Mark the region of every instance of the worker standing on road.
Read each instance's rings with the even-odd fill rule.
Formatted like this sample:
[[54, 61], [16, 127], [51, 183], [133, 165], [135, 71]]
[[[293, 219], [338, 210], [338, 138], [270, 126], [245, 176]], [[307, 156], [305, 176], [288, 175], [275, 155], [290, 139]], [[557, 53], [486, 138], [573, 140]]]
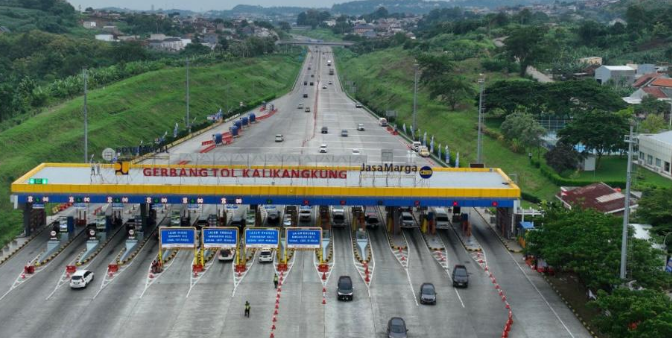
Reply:
[[275, 274], [274, 275], [274, 280], [273, 280], [275, 288], [277, 289], [278, 285], [278, 277], [277, 273]]
[[250, 316], [250, 309], [251, 307], [249, 301], [246, 301], [245, 306], [245, 316], [249, 318]]

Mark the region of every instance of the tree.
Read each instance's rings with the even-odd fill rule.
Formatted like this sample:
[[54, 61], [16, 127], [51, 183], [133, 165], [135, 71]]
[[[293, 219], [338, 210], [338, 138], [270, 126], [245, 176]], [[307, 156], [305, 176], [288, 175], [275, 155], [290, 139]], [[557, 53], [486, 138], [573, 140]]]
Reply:
[[528, 66], [535, 62], [541, 61], [545, 60], [549, 53], [548, 49], [545, 45], [544, 36], [547, 30], [542, 26], [527, 26], [514, 30], [511, 34], [505, 41], [505, 50], [511, 59], [518, 60], [521, 66], [520, 75], [523, 76]]
[[666, 129], [668, 124], [667, 123], [662, 115], [649, 114], [642, 122], [640, 126], [640, 131], [646, 133], [657, 133], [661, 131]]
[[438, 80], [450, 74], [454, 68], [454, 64], [446, 54], [434, 54], [424, 53], [417, 56], [417, 60], [419, 67], [422, 72], [420, 79], [421, 83], [428, 84]]
[[523, 81], [517, 80], [515, 81], [498, 81], [486, 88], [484, 94], [486, 102], [486, 111], [491, 112], [498, 109], [502, 110], [506, 114], [510, 114], [516, 111], [523, 110], [534, 112], [541, 112], [541, 106], [545, 100], [543, 97], [543, 84], [532, 81]]
[[545, 159], [547, 164], [557, 172], [562, 173], [568, 170], [574, 170], [578, 169], [581, 158], [581, 154], [577, 151], [576, 151], [572, 145], [562, 142], [558, 142], [553, 149], [544, 154]]
[[437, 98], [446, 103], [450, 106], [452, 110], [455, 110], [459, 102], [474, 95], [475, 91], [470, 83], [462, 76], [445, 76], [435, 81], [430, 83], [430, 96], [432, 99]]
[[668, 114], [670, 107], [670, 103], [663, 101], [659, 100], [651, 95], [647, 95], [642, 98], [641, 104], [636, 107], [635, 112], [638, 114]]
[[624, 137], [628, 132], [628, 121], [620, 115], [604, 111], [594, 110], [596, 111], [583, 113], [558, 132], [561, 141], [572, 145], [583, 144], [588, 151], [595, 151], [597, 155], [596, 165], [598, 168], [603, 154], [623, 149], [625, 145], [624, 141]]
[[541, 142], [541, 137], [547, 132], [534, 118], [532, 114], [521, 112], [517, 112], [507, 116], [501, 127], [502, 132], [505, 138], [510, 141], [516, 141], [526, 149], [540, 146]]
[[211, 53], [212, 50], [208, 47], [199, 43], [189, 43], [181, 52], [182, 55], [188, 55], [186, 56], [205, 54]]
[[[636, 213], [637, 218], [644, 222], [653, 225], [656, 232], [662, 235], [671, 231], [672, 231], [672, 188], [660, 188], [654, 189], [646, 190], [638, 203], [638, 207]], [[672, 236], [668, 236], [667, 243], [672, 243]]]
[[588, 80], [578, 80], [574, 81], [566, 81], [556, 82], [544, 85], [545, 89], [546, 105], [546, 110], [552, 112], [558, 116], [566, 116], [568, 117], [594, 110], [615, 111], [625, 108], [626, 104], [618, 94], [609, 86], [601, 86], [596, 81]]
[[601, 310], [601, 315], [595, 319], [600, 331], [614, 338], [633, 337], [650, 338], [672, 336], [672, 302], [664, 293], [651, 290], [632, 291], [627, 288], [618, 288], [611, 295], [603, 291], [598, 291], [597, 300], [591, 305]]
[[282, 31], [289, 32], [291, 30], [291, 26], [288, 22], [282, 21], [283, 22], [279, 22], [279, 26]]

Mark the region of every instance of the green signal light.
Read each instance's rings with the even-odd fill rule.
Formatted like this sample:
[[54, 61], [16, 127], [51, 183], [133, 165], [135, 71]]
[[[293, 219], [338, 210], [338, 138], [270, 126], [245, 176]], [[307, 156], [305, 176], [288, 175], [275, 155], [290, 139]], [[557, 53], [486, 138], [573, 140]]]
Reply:
[[30, 178], [28, 182], [30, 184], [48, 184], [48, 179], [44, 178]]

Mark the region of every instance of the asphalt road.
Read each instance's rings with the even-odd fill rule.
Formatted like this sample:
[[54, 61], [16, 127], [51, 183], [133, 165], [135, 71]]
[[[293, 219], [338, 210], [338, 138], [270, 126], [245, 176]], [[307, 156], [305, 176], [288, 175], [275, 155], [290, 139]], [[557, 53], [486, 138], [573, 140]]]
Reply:
[[[120, 233], [87, 268], [95, 272], [96, 280], [85, 290], [71, 290], [66, 284], [56, 289], [65, 267], [84, 249], [84, 238], [79, 238], [39, 273], [0, 300], [0, 337], [139, 337], [154, 336], [177, 337], [269, 337], [278, 293], [273, 286], [274, 265], [255, 261], [241, 282], [236, 286], [231, 262], [213, 261], [194, 284], [192, 274], [193, 252], [180, 252], [167, 270], [148, 286], [150, 265], [158, 252], [158, 241], [152, 238], [130, 264], [102, 289], [107, 266], [125, 244]], [[355, 269], [349, 227], [333, 230], [334, 266], [326, 287], [326, 304], [322, 304], [322, 281], [316, 269], [314, 252], [297, 252], [282, 288], [274, 337], [384, 337], [389, 317], [400, 316], [406, 320], [410, 337], [500, 337], [507, 314], [487, 275], [470, 256], [452, 230], [442, 230], [438, 233], [446, 246], [449, 266], [459, 263], [466, 265], [470, 273], [470, 286], [465, 289], [454, 289], [446, 271], [435, 260], [417, 229], [403, 230], [409, 246], [408, 268], [403, 268], [391, 250], [383, 227], [369, 230], [375, 267], [369, 289]], [[263, 157], [256, 157], [254, 164], [278, 164], [284, 153], [288, 164], [295, 160], [307, 164], [358, 165], [364, 160], [369, 163], [380, 161], [380, 148], [394, 148], [394, 162], [409, 162], [406, 143], [379, 126], [375, 118], [349, 100], [340, 89], [337, 76], [328, 74], [327, 59], [333, 59], [327, 48], [321, 47], [324, 53], [311, 51], [293, 92], [273, 101], [279, 109], [277, 114], [250, 127], [231, 145], [214, 148], [207, 156], [192, 154], [200, 149], [201, 138], [195, 138], [172, 150], [166, 162], [177, 163], [189, 158], [190, 164], [223, 163], [234, 156], [266, 155], [268, 162], [258, 162]], [[512, 333], [513, 337], [589, 337], [587, 331], [539, 276], [519, 268], [520, 257], [508, 253], [489, 228], [474, 220], [474, 235], [483, 246], [490, 267], [507, 295], [513, 309], [515, 322]], [[4, 293], [18, 276], [23, 265], [43, 249], [48, 238], [42, 234], [0, 267], [0, 293]], [[354, 301], [346, 302], [336, 301], [336, 283], [340, 275], [350, 275], [355, 287]], [[438, 292], [437, 305], [418, 305], [419, 286], [425, 282], [433, 282]], [[246, 300], [251, 303], [251, 318], [242, 316]], [[329, 148], [326, 155], [318, 155], [319, 146], [324, 143]], [[203, 206], [202, 214], [214, 213], [214, 206]], [[311, 113], [297, 108], [299, 103], [311, 106]], [[275, 143], [275, 134], [284, 134], [285, 141]], [[365, 131], [356, 131], [357, 123], [365, 124]], [[303, 80], [316, 82], [315, 86], [303, 86]], [[353, 148], [359, 149], [363, 155], [351, 156]], [[330, 133], [320, 134], [321, 126], [327, 126]], [[348, 137], [339, 136], [342, 129], [348, 130]], [[427, 163], [425, 159], [413, 158], [419, 164]], [[245, 213], [244, 205], [238, 212]]]

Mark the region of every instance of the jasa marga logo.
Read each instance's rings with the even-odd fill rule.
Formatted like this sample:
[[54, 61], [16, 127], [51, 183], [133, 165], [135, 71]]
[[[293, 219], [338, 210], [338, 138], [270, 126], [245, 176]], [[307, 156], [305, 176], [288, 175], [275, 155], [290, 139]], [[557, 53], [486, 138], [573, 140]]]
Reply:
[[419, 171], [419, 174], [421, 178], [426, 179], [430, 178], [433, 174], [433, 170], [431, 167], [427, 166], [423, 166]]

